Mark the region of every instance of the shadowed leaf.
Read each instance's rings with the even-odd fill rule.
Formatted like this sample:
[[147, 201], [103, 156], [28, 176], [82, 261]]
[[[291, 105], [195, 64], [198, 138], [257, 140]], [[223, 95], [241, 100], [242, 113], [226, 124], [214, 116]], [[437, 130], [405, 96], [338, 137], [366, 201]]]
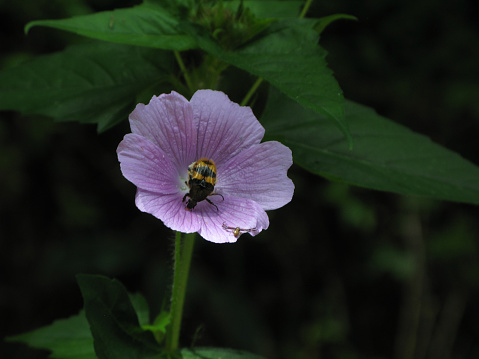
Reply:
[[349, 124], [354, 141], [354, 150], [348, 150], [346, 140], [331, 122], [310, 110], [304, 108], [276, 91], [272, 90], [261, 122], [265, 126], [268, 139], [277, 139], [292, 149], [295, 162], [311, 172], [318, 174], [330, 179], [368, 188], [408, 195], [422, 196], [437, 199], [479, 204], [479, 168], [455, 153], [434, 143], [427, 137], [416, 133], [377, 114], [374, 110], [350, 101], [345, 102], [345, 117]]

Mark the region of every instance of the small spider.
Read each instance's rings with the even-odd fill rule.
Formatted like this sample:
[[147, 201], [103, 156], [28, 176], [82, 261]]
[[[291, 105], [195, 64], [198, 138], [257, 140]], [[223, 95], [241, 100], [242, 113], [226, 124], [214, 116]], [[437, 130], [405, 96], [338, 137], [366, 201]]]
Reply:
[[248, 229], [243, 229], [239, 227], [230, 227], [223, 223], [222, 227], [226, 230], [233, 233], [233, 235], [237, 238], [238, 238], [242, 235], [241, 234], [249, 232], [256, 231], [257, 229], [256, 227]]

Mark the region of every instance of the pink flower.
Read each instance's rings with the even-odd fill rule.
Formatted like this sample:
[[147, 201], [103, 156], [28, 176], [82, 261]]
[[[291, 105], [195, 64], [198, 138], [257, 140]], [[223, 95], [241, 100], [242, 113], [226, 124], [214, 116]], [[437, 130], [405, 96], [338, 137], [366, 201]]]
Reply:
[[[137, 187], [136, 204], [141, 211], [149, 213], [162, 220], [166, 226], [174, 230], [187, 233], [197, 232], [208, 241], [219, 243], [235, 242], [241, 233], [249, 232], [253, 236], [269, 227], [269, 220], [265, 211], [279, 208], [290, 202], [295, 187], [286, 172], [293, 162], [290, 149], [276, 141], [260, 143], [265, 131], [249, 107], [242, 107], [231, 101], [224, 93], [210, 90], [198, 90], [189, 101], [176, 92], [153, 97], [148, 105], [139, 104], [129, 117], [132, 133], [126, 135], [118, 147], [117, 151], [123, 175]], [[206, 199], [195, 197], [200, 191]], [[206, 165], [205, 161], [211, 161], [212, 166]], [[197, 178], [190, 182], [190, 175]]]

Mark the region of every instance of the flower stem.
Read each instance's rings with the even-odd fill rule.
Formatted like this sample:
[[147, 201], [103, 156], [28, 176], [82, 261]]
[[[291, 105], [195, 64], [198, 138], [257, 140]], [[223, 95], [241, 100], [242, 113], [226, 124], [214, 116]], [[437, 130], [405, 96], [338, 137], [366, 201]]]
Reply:
[[263, 82], [263, 78], [258, 78], [254, 84], [252, 86], [241, 102], [240, 105], [242, 106], [246, 106], [253, 95], [258, 88], [261, 84]]
[[172, 352], [178, 349], [184, 300], [186, 291], [188, 277], [194, 245], [195, 233], [191, 234], [183, 234], [177, 231], [175, 241], [175, 252], [174, 275], [170, 310], [171, 320], [168, 328], [166, 342], [166, 349], [168, 352]]
[[304, 18], [311, 5], [313, 1], [314, 0], [307, 0], [299, 16], [299, 18]]
[[176, 50], [175, 49], [174, 53], [176, 60], [181, 70], [187, 86], [191, 93], [192, 92], [193, 94], [194, 90], [193, 85], [191, 81], [190, 77], [182, 59], [180, 53]]

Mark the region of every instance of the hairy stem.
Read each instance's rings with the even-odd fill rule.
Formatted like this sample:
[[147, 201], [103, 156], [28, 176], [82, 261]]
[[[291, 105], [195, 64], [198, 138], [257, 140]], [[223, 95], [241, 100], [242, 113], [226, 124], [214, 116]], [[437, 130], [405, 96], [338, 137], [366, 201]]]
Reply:
[[191, 234], [184, 234], [177, 231], [175, 241], [175, 252], [174, 275], [171, 302], [170, 306], [171, 320], [167, 333], [166, 344], [166, 351], [171, 352], [177, 350], [179, 346], [179, 341], [184, 302], [189, 272], [193, 250], [195, 237], [195, 233]]

